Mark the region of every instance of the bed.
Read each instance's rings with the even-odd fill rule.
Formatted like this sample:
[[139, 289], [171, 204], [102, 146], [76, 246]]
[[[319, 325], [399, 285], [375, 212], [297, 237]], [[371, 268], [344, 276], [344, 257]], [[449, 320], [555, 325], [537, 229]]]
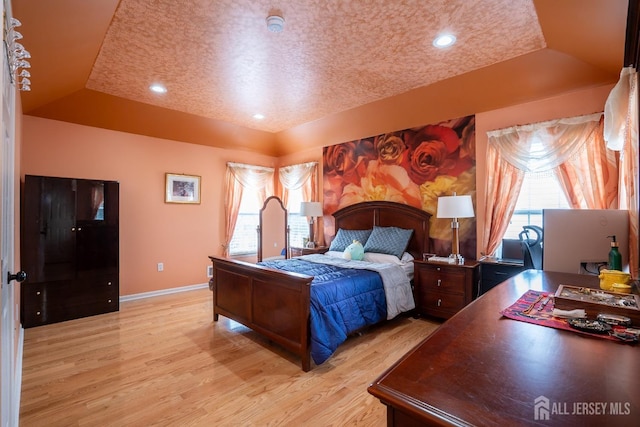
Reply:
[[[265, 266], [220, 257], [210, 256], [213, 267], [213, 276], [210, 282], [213, 298], [213, 320], [217, 321], [220, 314], [244, 325], [290, 351], [300, 357], [302, 369], [308, 372], [311, 368], [311, 288], [314, 277], [309, 275], [279, 270]], [[335, 221], [335, 230], [366, 230], [376, 228], [394, 227], [412, 231], [405, 251], [415, 258], [421, 258], [423, 253], [429, 252], [429, 222], [430, 214], [420, 209], [394, 202], [376, 201], [356, 204], [340, 209], [333, 214]]]

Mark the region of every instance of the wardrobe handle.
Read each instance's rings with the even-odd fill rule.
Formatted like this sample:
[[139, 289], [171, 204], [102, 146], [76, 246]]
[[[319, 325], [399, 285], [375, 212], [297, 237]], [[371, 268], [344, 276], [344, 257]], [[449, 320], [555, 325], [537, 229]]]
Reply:
[[26, 272], [22, 271], [18, 271], [15, 275], [9, 272], [7, 272], [7, 283], [9, 283], [14, 280], [18, 282], [22, 282], [26, 280], [27, 276]]

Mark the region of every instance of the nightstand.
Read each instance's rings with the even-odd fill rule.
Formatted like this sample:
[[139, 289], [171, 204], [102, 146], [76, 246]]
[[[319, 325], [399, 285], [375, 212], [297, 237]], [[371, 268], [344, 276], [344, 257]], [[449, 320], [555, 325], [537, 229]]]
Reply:
[[443, 318], [448, 318], [452, 316], [473, 300], [476, 293], [479, 280], [479, 263], [475, 260], [465, 260], [464, 264], [453, 264], [414, 260], [414, 294], [417, 312], [421, 315]]
[[313, 248], [309, 248], [291, 247], [290, 250], [290, 256], [293, 257], [312, 254], [322, 254], [328, 251], [329, 248], [325, 246], [320, 246]]

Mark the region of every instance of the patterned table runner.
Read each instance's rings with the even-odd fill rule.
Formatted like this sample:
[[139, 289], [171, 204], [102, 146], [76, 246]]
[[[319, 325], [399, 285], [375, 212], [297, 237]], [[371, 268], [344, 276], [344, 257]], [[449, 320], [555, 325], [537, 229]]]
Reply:
[[[595, 337], [617, 341], [621, 341], [607, 334], [597, 334], [579, 330], [570, 326], [565, 319], [553, 317], [552, 314], [554, 307], [554, 303], [553, 294], [541, 291], [529, 290], [524, 294], [512, 305], [501, 311], [503, 316], [511, 319], [548, 327], [565, 330]], [[548, 296], [548, 302], [542, 307], [543, 303]]]

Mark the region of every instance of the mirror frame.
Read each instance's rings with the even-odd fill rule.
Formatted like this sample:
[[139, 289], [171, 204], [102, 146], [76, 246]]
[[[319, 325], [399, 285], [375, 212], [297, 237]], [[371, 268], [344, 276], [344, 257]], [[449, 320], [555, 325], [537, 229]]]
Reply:
[[[265, 201], [259, 213], [259, 224], [257, 228], [258, 241], [257, 260], [260, 263], [263, 259], [263, 232], [265, 224], [264, 225], [267, 210], [272, 206], [279, 207], [282, 211], [284, 222], [284, 228], [282, 231], [284, 234], [284, 239], [285, 259], [289, 259], [289, 236], [288, 215], [288, 211], [284, 206], [281, 199], [276, 196], [270, 196]], [[269, 222], [266, 226], [275, 226], [277, 225], [274, 220], [273, 224]]]

